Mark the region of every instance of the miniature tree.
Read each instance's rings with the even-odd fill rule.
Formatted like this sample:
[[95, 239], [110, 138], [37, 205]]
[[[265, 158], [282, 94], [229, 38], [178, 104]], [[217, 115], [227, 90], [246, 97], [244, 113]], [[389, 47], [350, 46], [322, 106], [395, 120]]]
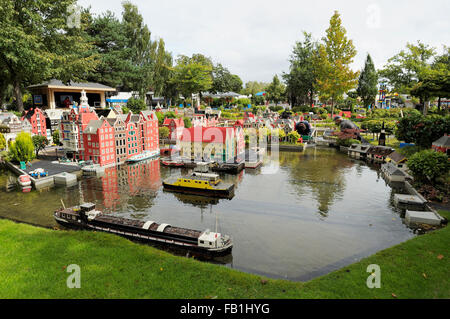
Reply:
[[39, 153], [39, 152], [45, 148], [49, 143], [48, 139], [45, 136], [35, 135], [32, 137], [32, 141], [33, 143], [36, 156], [37, 158]]
[[60, 143], [60, 139], [59, 130], [55, 130], [52, 135], [53, 143], [57, 145], [61, 144]]
[[159, 130], [159, 136], [161, 139], [165, 139], [169, 137], [170, 132], [169, 128], [165, 127], [160, 127]]
[[34, 149], [34, 145], [30, 134], [24, 132], [20, 132], [17, 136], [15, 141], [10, 144], [9, 149], [9, 154], [11, 159], [18, 162], [23, 161], [32, 161], [35, 157]]

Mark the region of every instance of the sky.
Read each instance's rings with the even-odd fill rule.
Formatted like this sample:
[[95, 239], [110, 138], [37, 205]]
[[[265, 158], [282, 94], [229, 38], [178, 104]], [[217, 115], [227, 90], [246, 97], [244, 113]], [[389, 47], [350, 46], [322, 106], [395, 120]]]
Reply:
[[[288, 60], [295, 42], [303, 39], [302, 31], [310, 32], [315, 39], [321, 39], [329, 25], [329, 21], [335, 10], [340, 13], [348, 38], [352, 39], [358, 53], [352, 65], [353, 70], [360, 70], [364, 65], [367, 53], [371, 55], [377, 69], [383, 67], [388, 59], [404, 49], [408, 42], [415, 43], [419, 40], [424, 43], [436, 47], [437, 52], [441, 54], [443, 44], [450, 46], [450, 0], [430, 0], [426, 1], [408, 0], [294, 0], [228, 0], [224, 1], [208, 0], [131, 0], [138, 8], [150, 30], [154, 39], [163, 38], [166, 44], [166, 49], [175, 57], [179, 54], [189, 55], [201, 53], [212, 58], [215, 63], [220, 63], [229, 69], [231, 73], [239, 75], [243, 81], [259, 81], [270, 82], [275, 74], [280, 75], [290, 69]], [[91, 6], [91, 12], [98, 14], [110, 10], [120, 17], [122, 11], [121, 0], [78, 0], [78, 4], [84, 7]]]

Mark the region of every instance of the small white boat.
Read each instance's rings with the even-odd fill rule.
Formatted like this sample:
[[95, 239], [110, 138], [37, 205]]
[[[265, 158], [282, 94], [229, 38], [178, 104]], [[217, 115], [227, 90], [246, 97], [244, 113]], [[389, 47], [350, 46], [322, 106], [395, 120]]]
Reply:
[[137, 162], [152, 158], [160, 155], [160, 149], [153, 151], [145, 151], [140, 154], [133, 156], [126, 160], [128, 162]]
[[20, 175], [18, 178], [18, 182], [20, 186], [25, 187], [30, 186], [31, 184], [31, 180], [29, 176], [27, 175]]

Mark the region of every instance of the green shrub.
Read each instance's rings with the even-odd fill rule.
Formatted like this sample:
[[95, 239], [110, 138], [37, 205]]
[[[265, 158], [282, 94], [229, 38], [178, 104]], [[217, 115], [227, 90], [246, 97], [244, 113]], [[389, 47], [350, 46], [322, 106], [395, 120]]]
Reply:
[[436, 152], [432, 150], [425, 150], [414, 154], [409, 158], [408, 163], [408, 167], [411, 172], [416, 179], [420, 181], [430, 180], [433, 184], [437, 177], [447, 174], [450, 168], [450, 164], [448, 158], [446, 154], [440, 152]]
[[29, 133], [22, 132], [17, 135], [16, 140], [11, 143], [9, 147], [9, 155], [10, 159], [17, 162], [24, 161], [30, 161], [35, 158], [33, 141]]
[[191, 120], [189, 118], [185, 117], [183, 119], [185, 129], [186, 128], [191, 128], [192, 126]]
[[59, 130], [55, 130], [52, 134], [53, 143], [57, 145], [60, 145], [60, 139]]
[[296, 106], [292, 108], [292, 111], [295, 113], [306, 113], [313, 112], [313, 108], [307, 105], [303, 105], [305, 106]]
[[2, 150], [6, 148], [6, 140], [3, 134], [1, 132], [0, 135], [0, 150]]
[[420, 114], [413, 114], [400, 119], [397, 125], [397, 129], [395, 135], [398, 140], [416, 144], [417, 145], [424, 148], [430, 148], [433, 142], [440, 138], [446, 133], [450, 132], [450, 115], [445, 116], [433, 115], [424, 116]]
[[354, 139], [339, 139], [338, 137], [337, 142], [337, 144], [340, 146], [349, 147], [353, 144], [360, 144], [362, 143], [358, 140]]
[[392, 121], [378, 120], [366, 120], [361, 122], [361, 129], [367, 130], [368, 132], [373, 133], [380, 133], [384, 122], [385, 128], [386, 133], [391, 134], [393, 134], [396, 128], [396, 122]]
[[284, 108], [281, 106], [273, 106], [269, 107], [270, 110], [274, 112], [277, 112], [284, 111]]
[[289, 132], [288, 137], [290, 143], [295, 143], [293, 144], [297, 143], [297, 142], [301, 136], [298, 132], [294, 130], [294, 131]]

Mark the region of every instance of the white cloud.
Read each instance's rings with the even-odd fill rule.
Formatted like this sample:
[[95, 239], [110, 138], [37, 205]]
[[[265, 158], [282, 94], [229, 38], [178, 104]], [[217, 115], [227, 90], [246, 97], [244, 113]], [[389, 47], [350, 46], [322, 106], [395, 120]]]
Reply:
[[[395, 0], [347, 0], [343, 1], [323, 0], [319, 1], [289, 0], [229, 0], [225, 1], [203, 0], [149, 0], [134, 0], [150, 29], [153, 35], [165, 39], [167, 49], [175, 55], [182, 54], [202, 53], [221, 63], [240, 76], [244, 82], [251, 80], [270, 81], [274, 74], [280, 74], [288, 69], [288, 59], [295, 41], [299, 40], [303, 30], [310, 32], [318, 39], [324, 36], [334, 9], [340, 12], [349, 37], [354, 41], [358, 54], [353, 65], [354, 69], [361, 69], [367, 53], [371, 54], [376, 66], [380, 68], [386, 63], [387, 59], [403, 49], [407, 42], [421, 41], [434, 46], [441, 50], [443, 44], [450, 45], [450, 20], [448, 16], [450, 5], [448, 0], [419, 1]], [[121, 16], [121, 0], [78, 0], [82, 6], [91, 6], [94, 14], [110, 10]], [[374, 8], [379, 8], [380, 16], [378, 20], [373, 16]]]

